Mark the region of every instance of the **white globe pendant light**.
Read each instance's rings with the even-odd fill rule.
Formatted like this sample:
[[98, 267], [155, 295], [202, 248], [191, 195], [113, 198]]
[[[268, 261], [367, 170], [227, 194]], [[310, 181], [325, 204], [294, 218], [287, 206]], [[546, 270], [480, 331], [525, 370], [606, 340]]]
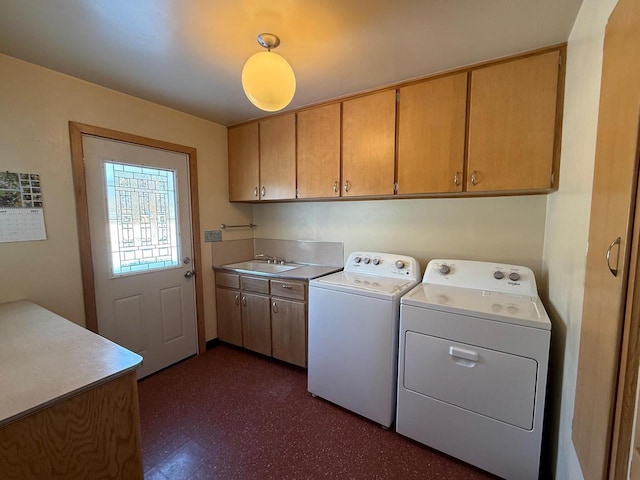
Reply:
[[295, 75], [291, 67], [285, 59], [270, 51], [280, 45], [280, 40], [275, 34], [263, 33], [257, 36], [258, 43], [268, 50], [252, 55], [246, 62], [242, 71], [242, 83], [244, 91], [250, 102], [263, 111], [273, 112], [281, 110], [290, 103], [294, 95], [296, 87]]

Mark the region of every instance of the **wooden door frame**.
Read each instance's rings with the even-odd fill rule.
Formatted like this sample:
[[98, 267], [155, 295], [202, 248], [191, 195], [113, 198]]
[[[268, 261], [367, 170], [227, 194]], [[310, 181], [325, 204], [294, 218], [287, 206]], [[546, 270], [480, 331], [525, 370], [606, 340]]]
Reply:
[[76, 122], [70, 120], [69, 127], [72, 168], [80, 257], [86, 328], [98, 334], [98, 325], [89, 219], [82, 138], [83, 134], [107, 139], [184, 154], [188, 156], [192, 239], [193, 248], [192, 262], [195, 273], [195, 294], [198, 353], [203, 353], [206, 349], [203, 298], [203, 280], [200, 270], [201, 252], [197, 172], [197, 148], [181, 145]]

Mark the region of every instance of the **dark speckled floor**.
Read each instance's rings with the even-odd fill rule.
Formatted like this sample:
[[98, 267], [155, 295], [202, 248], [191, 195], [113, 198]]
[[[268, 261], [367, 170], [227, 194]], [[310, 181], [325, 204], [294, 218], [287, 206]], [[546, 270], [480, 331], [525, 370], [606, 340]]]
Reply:
[[312, 397], [306, 390], [306, 371], [229, 346], [220, 345], [200, 356], [189, 359], [141, 381], [139, 387], [145, 479], [179, 480], [184, 479], [444, 479], [489, 479], [494, 477], [421, 445], [321, 399]]

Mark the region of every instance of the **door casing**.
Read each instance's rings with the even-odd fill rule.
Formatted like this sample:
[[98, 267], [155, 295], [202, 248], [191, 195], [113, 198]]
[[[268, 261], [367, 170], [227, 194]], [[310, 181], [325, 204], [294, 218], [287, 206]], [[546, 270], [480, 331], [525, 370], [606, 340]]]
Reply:
[[98, 326], [90, 232], [85, 175], [84, 170], [84, 155], [82, 141], [83, 134], [181, 153], [188, 155], [189, 177], [191, 196], [193, 256], [193, 268], [196, 272], [195, 279], [196, 314], [198, 353], [203, 353], [206, 349], [203, 298], [203, 279], [200, 271], [201, 263], [201, 250], [199, 216], [197, 167], [197, 152], [195, 148], [108, 129], [70, 121], [69, 125], [72, 167], [81, 266], [86, 327], [92, 331], [98, 333]]

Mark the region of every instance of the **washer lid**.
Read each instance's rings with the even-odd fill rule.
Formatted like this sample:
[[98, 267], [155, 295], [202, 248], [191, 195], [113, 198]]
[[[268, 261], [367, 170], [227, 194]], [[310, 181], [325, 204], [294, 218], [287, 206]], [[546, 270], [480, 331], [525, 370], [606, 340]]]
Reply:
[[371, 275], [342, 271], [312, 280], [309, 284], [322, 287], [340, 289], [349, 289], [389, 295], [394, 295], [407, 290], [418, 282], [412, 279], [383, 277]]
[[410, 305], [466, 315], [480, 316], [488, 319], [546, 330], [551, 330], [551, 322], [539, 298], [484, 290], [429, 284], [420, 284], [401, 299], [401, 305]]

